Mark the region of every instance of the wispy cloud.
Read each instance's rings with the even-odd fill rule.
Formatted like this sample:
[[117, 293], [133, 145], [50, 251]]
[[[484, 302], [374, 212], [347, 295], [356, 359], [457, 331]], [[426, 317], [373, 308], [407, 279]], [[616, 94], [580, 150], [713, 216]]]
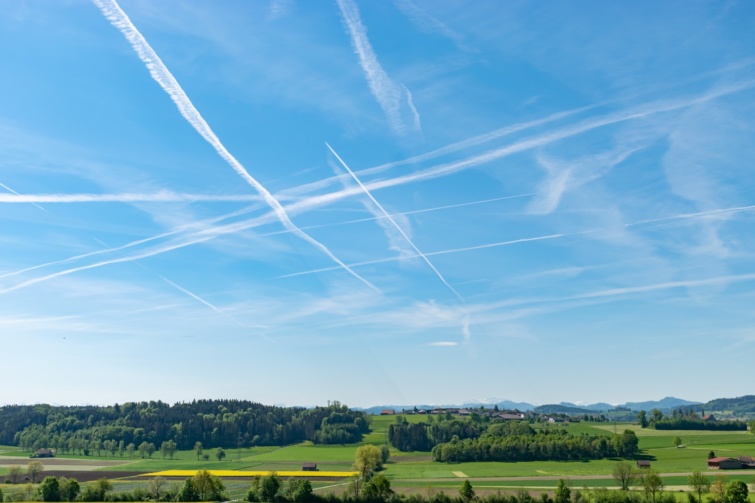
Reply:
[[273, 21], [286, 16], [289, 14], [293, 6], [293, 0], [271, 0], [268, 9], [267, 21]]
[[[358, 8], [352, 0], [337, 0], [344, 21], [348, 29], [354, 49], [358, 57], [371, 92], [384, 112], [393, 131], [398, 134], [403, 134], [411, 130], [417, 131], [420, 124], [419, 115], [414, 107], [411, 96], [405, 86], [395, 83], [381, 65], [367, 37], [367, 31], [362, 22]], [[411, 127], [408, 127], [405, 115], [408, 111], [412, 116]]]
[[436, 341], [438, 342], [433, 342], [426, 344], [427, 346], [438, 347], [453, 347], [458, 346], [458, 342], [446, 341]]
[[471, 51], [465, 42], [463, 36], [438, 19], [427, 12], [421, 9], [410, 0], [394, 0], [394, 3], [399, 9], [405, 15], [422, 30], [426, 32], [437, 33], [450, 40], [460, 49], [464, 51]]
[[291, 220], [287, 212], [276, 198], [246, 170], [244, 166], [228, 151], [195, 107], [172, 74], [146, 40], [121, 9], [115, 0], [93, 0], [109, 21], [124, 35], [139, 57], [145, 64], [154, 80], [166, 91], [182, 115], [193, 128], [205, 139], [239, 176], [257, 191], [271, 208], [279, 220], [286, 228], [324, 253], [352, 275], [374, 290], [377, 290], [375, 286], [352, 270], [333, 254], [327, 247], [299, 229]]
[[641, 147], [628, 148], [620, 147], [615, 150], [568, 161], [559, 159], [544, 153], [540, 153], [536, 155], [539, 164], [546, 169], [546, 179], [538, 185], [538, 195], [530, 204], [529, 208], [533, 213], [544, 214], [550, 213], [556, 209], [565, 193], [600, 178], [606, 174], [614, 167], [625, 160]]

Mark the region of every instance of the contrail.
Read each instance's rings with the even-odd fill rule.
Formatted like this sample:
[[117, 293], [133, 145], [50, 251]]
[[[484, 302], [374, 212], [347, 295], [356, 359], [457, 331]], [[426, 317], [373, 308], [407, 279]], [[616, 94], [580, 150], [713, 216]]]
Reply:
[[[751, 88], [755, 81], [746, 81], [710, 92], [691, 99], [650, 103], [644, 106], [614, 113], [595, 119], [588, 119], [579, 123], [515, 142], [460, 161], [440, 164], [406, 175], [367, 183], [366, 187], [371, 191], [434, 179], [464, 171], [499, 159], [547, 145], [603, 127], [646, 117], [661, 113], [678, 110]], [[359, 188], [353, 187], [308, 198], [288, 205], [287, 209], [293, 213], [319, 205], [329, 204], [360, 193]]]
[[[177, 246], [170, 245], [164, 249], [168, 251], [207, 241], [220, 236], [250, 229], [274, 221], [271, 216], [266, 215], [249, 220], [217, 227], [202, 228], [206, 225], [211, 225], [224, 220], [248, 213], [258, 208], [248, 207], [228, 214], [179, 227], [171, 231], [134, 241], [115, 247], [103, 244], [107, 249], [90, 252], [55, 261], [40, 264], [0, 275], [0, 279], [17, 275], [37, 269], [71, 262], [82, 259], [124, 250], [161, 239], [170, 237], [188, 230], [195, 229], [188, 239]], [[423, 209], [393, 214], [392, 216], [398, 216], [429, 212], [524, 197], [535, 195], [533, 192], [527, 194], [515, 195]], [[372, 221], [386, 217], [375, 216], [367, 218], [357, 219], [338, 223], [307, 226], [302, 229], [311, 229]], [[261, 237], [289, 233], [289, 229], [262, 234]], [[134, 259], [157, 255], [164, 252], [158, 249], [158, 251]], [[100, 264], [105, 265], [111, 263], [106, 261]], [[340, 268], [335, 267], [327, 270], [335, 270]]]
[[[152, 193], [91, 194], [87, 193], [69, 194], [19, 194], [15, 192], [11, 194], [0, 194], [0, 203], [29, 203], [33, 204], [40, 203], [107, 203], [111, 202], [120, 203], [157, 202], [248, 202], [263, 201], [262, 197], [248, 194], [240, 195], [221, 195], [177, 193], [170, 191], [161, 191]], [[0, 186], [7, 187], [1, 184]]]
[[340, 156], [335, 151], [327, 142], [326, 145], [331, 152], [352, 177], [364, 192], [383, 214], [399, 232], [414, 250], [426, 263], [443, 283], [459, 300], [463, 302], [462, 298], [458, 291], [452, 287], [427, 257], [413, 242], [400, 226], [396, 222], [393, 218], [366, 188]]
[[699, 218], [703, 217], [729, 214], [752, 211], [755, 210], [755, 205], [750, 205], [748, 206], [734, 207], [711, 210], [700, 212], [674, 215], [672, 216], [644, 220], [626, 224], [625, 227], [629, 227], [665, 221], [674, 220]]
[[0, 275], [0, 279], [17, 275], [34, 270], [46, 267], [70, 262], [90, 257], [114, 252], [130, 248], [178, 234], [188, 229], [199, 227], [206, 224], [212, 224], [226, 219], [245, 214], [258, 208], [248, 207], [234, 212], [210, 219], [181, 226], [173, 230], [153, 236], [133, 241], [117, 247], [111, 247], [104, 245], [109, 249], [95, 251], [82, 254], [59, 260], [28, 267], [20, 270], [14, 271]]
[[[380, 173], [398, 166], [418, 163], [469, 148], [501, 138], [524, 130], [529, 129], [575, 115], [576, 115], [600, 105], [599, 104], [584, 107], [556, 113], [543, 118], [504, 127], [421, 154], [404, 159], [383, 164], [358, 171], [358, 176], [362, 176]], [[294, 195], [311, 192], [329, 186], [344, 175], [337, 175], [328, 178], [282, 191], [278, 194]]]
[[[158, 275], [161, 279], [171, 286], [208, 307], [223, 317], [227, 318], [244, 328], [265, 328], [252, 326], [243, 323], [231, 315], [197, 295], [161, 275]], [[261, 334], [257, 334], [269, 341], [273, 341], [267, 335]]]
[[376, 287], [356, 273], [338, 258], [325, 246], [298, 228], [291, 220], [287, 212], [276, 198], [246, 170], [244, 166], [229, 152], [210, 127], [190, 100], [177, 81], [146, 40], [133, 24], [115, 0], [92, 0], [106, 18], [122, 33], [144, 63], [152, 77], [168, 94], [186, 120], [215, 150], [229, 165], [235, 172], [258, 192], [272, 209], [283, 226], [324, 253], [348, 272], [374, 290], [379, 291]]
[[[499, 247], [528, 242], [562, 238], [569, 236], [566, 234], [553, 234], [542, 236], [505, 241], [467, 247], [430, 252], [424, 253], [428, 257], [483, 249]], [[350, 264], [350, 267], [357, 267], [398, 261], [408, 257], [404, 256], [400, 257], [390, 257], [359, 262]], [[279, 276], [279, 278], [285, 278], [330, 271], [339, 269], [336, 266], [305, 271]], [[409, 258], [415, 257], [419, 259], [419, 255], [409, 256]]]
[[[645, 106], [586, 121], [579, 124], [516, 142], [509, 145], [459, 162], [434, 166], [413, 174], [374, 182], [366, 184], [367, 190], [372, 191], [443, 176], [463, 170], [520, 152], [525, 151], [608, 125], [687, 107], [752, 87], [754, 81], [748, 81], [736, 85], [716, 90], [701, 96], [683, 101], [652, 103]], [[192, 241], [167, 246], [143, 256], [150, 256], [210, 240], [217, 236], [251, 228], [271, 222], [273, 217], [270, 213], [244, 222], [232, 224], [206, 231], [203, 236]], [[359, 188], [352, 187], [318, 196], [313, 196], [287, 205], [287, 211], [294, 213], [306, 211], [315, 207], [333, 203], [361, 193]], [[23, 270], [5, 274], [1, 278], [53, 264], [70, 261], [103, 252], [93, 253], [29, 268]], [[158, 237], [149, 238], [128, 244], [116, 249], [127, 248], [138, 244], [178, 233], [180, 231], [172, 231]], [[302, 273], [296, 273], [289, 276], [340, 269], [338, 267], [330, 267]], [[396, 258], [380, 259], [376, 263], [392, 261]], [[108, 265], [111, 261], [106, 261], [91, 266]], [[353, 265], [366, 265], [374, 262], [367, 262]], [[126, 261], [120, 258], [118, 262]]]
[[384, 112], [392, 129], [397, 133], [403, 133], [406, 127], [402, 118], [402, 97], [406, 92], [406, 99], [413, 117], [413, 125], [416, 130], [420, 127], [419, 115], [413, 105], [411, 95], [406, 87], [397, 85], [382, 67], [367, 37], [367, 31], [362, 23], [358, 9], [353, 0], [336, 0], [350, 35], [353, 46], [358, 58], [371, 92]]
[[[17, 192], [6, 185], [1, 183], [0, 182], [0, 187], [1, 187], [10, 192], [15, 196], [23, 198], [25, 196], [23, 196]], [[43, 211], [47, 212], [47, 210], [34, 202], [30, 201], [26, 201], [24, 202], [28, 202], [32, 204], [39, 209]], [[0, 198], [6, 197], [6, 195], [4, 194], [0, 194]]]

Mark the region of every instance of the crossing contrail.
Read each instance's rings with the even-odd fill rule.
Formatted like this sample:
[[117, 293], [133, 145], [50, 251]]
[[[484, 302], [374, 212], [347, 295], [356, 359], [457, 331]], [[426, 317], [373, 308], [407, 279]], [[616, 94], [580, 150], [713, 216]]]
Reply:
[[361, 188], [364, 192], [382, 213], [404, 238], [407, 242], [414, 250], [418, 256], [422, 258], [443, 283], [459, 300], [464, 301], [456, 289], [453, 288], [422, 251], [421, 252], [411, 239], [397, 223], [395, 220], [383, 207], [367, 189], [349, 167], [328, 143], [326, 145], [331, 152]]
[[355, 272], [333, 254], [327, 247], [304, 232], [295, 225], [279, 201], [247, 171], [245, 167], [229, 152], [193, 104], [172, 74], [143, 36], [136, 28], [115, 0], [92, 0], [103, 14], [125, 37], [149, 71], [150, 75], [168, 94], [184, 118], [214, 149], [238, 175], [257, 191], [271, 208], [283, 226], [324, 253], [348, 272], [374, 290], [378, 290], [375, 286]]
[[[15, 195], [10, 197], [16, 197], [23, 198], [24, 196], [20, 194], [6, 185], [1, 183], [0, 182], [0, 187], [1, 187]], [[32, 201], [25, 201], [23, 202], [28, 202], [43, 211], [47, 212], [47, 210], [39, 205]], [[6, 197], [6, 195], [0, 193], [0, 197]]]

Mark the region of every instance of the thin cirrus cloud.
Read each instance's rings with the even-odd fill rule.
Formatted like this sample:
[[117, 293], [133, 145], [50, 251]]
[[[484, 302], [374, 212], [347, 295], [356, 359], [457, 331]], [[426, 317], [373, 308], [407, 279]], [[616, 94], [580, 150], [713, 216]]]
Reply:
[[194, 129], [205, 139], [239, 176], [257, 191], [271, 208], [280, 222], [289, 230], [324, 253], [353, 276], [372, 289], [378, 291], [374, 285], [349, 268], [324, 245], [299, 229], [291, 220], [288, 214], [279, 201], [247, 171], [245, 167], [229, 152], [194, 106], [175, 78], [149, 44], [114, 0], [93, 0], [103, 14], [125, 37], [137, 54], [147, 67], [151, 76], [169, 95], [181, 114]]

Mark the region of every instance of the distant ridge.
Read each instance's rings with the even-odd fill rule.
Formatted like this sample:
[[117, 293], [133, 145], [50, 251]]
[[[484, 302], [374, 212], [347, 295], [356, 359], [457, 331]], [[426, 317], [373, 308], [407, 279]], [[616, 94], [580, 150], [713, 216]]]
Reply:
[[722, 398], [711, 400], [704, 405], [704, 409], [707, 411], [721, 411], [728, 410], [739, 413], [755, 412], [755, 395], [746, 395], [735, 398]]
[[364, 411], [370, 414], [378, 414], [385, 409], [394, 410], [398, 415], [403, 410], [412, 410], [416, 407], [419, 410], [431, 410], [435, 408], [466, 408], [471, 409], [483, 406], [487, 409], [491, 409], [496, 406], [501, 410], [518, 410], [524, 412], [533, 410], [536, 407], [532, 404], [524, 402], [516, 402], [505, 400], [494, 403], [468, 402], [461, 404], [440, 404], [430, 405], [426, 404], [396, 405], [383, 405], [373, 406], [366, 408], [361, 408], [355, 407], [351, 409]]
[[545, 414], [576, 414], [595, 413], [599, 411], [586, 409], [581, 407], [564, 405], [560, 404], [548, 404], [535, 407], [534, 412]]
[[629, 402], [623, 405], [627, 408], [634, 411], [646, 410], [647, 411], [656, 408], [660, 410], [668, 410], [685, 406], [702, 405], [702, 402], [689, 401], [673, 397], [666, 397], [657, 401], [635, 402]]
[[[755, 411], [755, 394], [732, 399], [717, 399], [704, 404], [700, 402], [686, 400], [674, 397], [666, 397], [660, 400], [637, 402], [628, 402], [624, 404], [615, 405], [603, 402], [586, 405], [578, 405], [568, 402], [562, 402], [558, 404], [547, 404], [536, 406], [527, 402], [516, 402], [508, 400], [489, 402], [472, 401], [459, 404], [442, 404], [430, 405], [426, 404], [394, 405], [380, 405], [367, 408], [354, 408], [354, 410], [362, 410], [370, 414], [379, 414], [382, 410], [391, 409], [399, 413], [403, 410], [411, 410], [415, 408], [425, 410], [431, 410], [438, 407], [443, 408], [466, 408], [470, 409], [482, 407], [490, 409], [496, 406], [501, 410], [518, 410], [524, 412], [532, 411], [544, 413], [556, 413], [561, 412], [569, 414], [590, 413], [601, 413], [610, 411], [620, 407], [634, 411], [658, 409], [664, 411], [682, 407], [702, 405], [706, 410], [720, 410], [725, 404], [736, 404], [743, 409]], [[726, 409], [732, 409], [730, 405]]]

